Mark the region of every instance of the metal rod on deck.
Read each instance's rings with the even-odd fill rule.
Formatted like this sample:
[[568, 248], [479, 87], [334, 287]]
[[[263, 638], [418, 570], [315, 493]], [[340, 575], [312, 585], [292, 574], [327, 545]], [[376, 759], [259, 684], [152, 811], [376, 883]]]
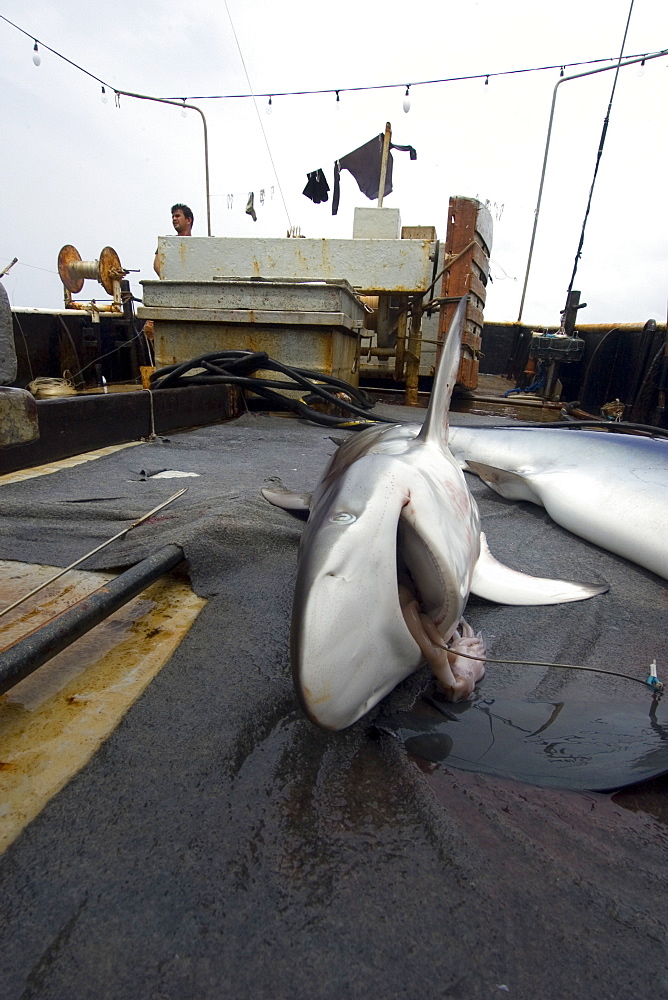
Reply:
[[135, 521], [127, 527], [66, 567], [20, 598], [0, 612], [0, 618], [52, 583], [113, 542], [121, 537], [184, 494], [188, 488], [184, 487], [169, 498]]
[[170, 544], [143, 560], [108, 583], [50, 622], [0, 653], [0, 694], [4, 693], [109, 616], [144, 590], [153, 582], [180, 563], [184, 557], [183, 549], [175, 544]]

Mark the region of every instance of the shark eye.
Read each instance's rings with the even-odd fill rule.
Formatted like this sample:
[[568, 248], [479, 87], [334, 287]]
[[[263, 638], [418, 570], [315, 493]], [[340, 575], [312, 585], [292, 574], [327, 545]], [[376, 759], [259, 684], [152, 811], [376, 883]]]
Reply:
[[339, 512], [333, 515], [328, 519], [332, 522], [342, 524], [348, 524], [354, 522], [356, 519], [355, 515], [345, 512]]

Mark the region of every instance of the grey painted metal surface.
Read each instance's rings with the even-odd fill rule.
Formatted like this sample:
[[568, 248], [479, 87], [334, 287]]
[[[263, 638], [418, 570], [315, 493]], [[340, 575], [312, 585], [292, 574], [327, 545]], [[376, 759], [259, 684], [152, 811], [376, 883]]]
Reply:
[[297, 325], [224, 323], [156, 320], [154, 342], [156, 363], [158, 367], [187, 361], [207, 353], [225, 350], [263, 351], [283, 364], [305, 368], [332, 375], [357, 385], [358, 337], [355, 333], [325, 326], [312, 327]]
[[401, 234], [401, 222], [399, 208], [356, 207], [354, 211], [353, 238], [376, 239], [399, 239]]
[[17, 371], [17, 362], [13, 331], [12, 312], [7, 293], [0, 279], [0, 384], [12, 383], [16, 379]]
[[364, 322], [365, 308], [347, 281], [254, 280], [249, 278], [200, 281], [144, 281], [144, 305], [138, 311], [140, 317], [154, 320], [156, 365], [161, 366], [187, 361], [204, 354], [222, 350], [241, 350], [262, 351], [285, 364], [312, 369], [356, 383], [359, 339], [358, 333]]
[[333, 326], [350, 330], [362, 328], [364, 321], [365, 307], [347, 282], [308, 281], [310, 282], [240, 279], [224, 279], [211, 281], [144, 281], [143, 304], [138, 311], [140, 318], [161, 319], [183, 319], [196, 321], [217, 322]]
[[[621, 808], [619, 797], [541, 789], [486, 775], [416, 763], [398, 740], [373, 738], [366, 721], [339, 735], [316, 731], [295, 707], [288, 657], [291, 606], [300, 523], [262, 501], [258, 492], [268, 474], [300, 489], [311, 489], [334, 447], [330, 429], [251, 413], [238, 420], [133, 448], [39, 480], [3, 487], [3, 557], [69, 561], [74, 546], [91, 547], [128, 512], [174, 488], [166, 480], [132, 481], [137, 469], [163, 466], [196, 471], [179, 518], [157, 520], [122, 548], [123, 566], [163, 545], [183, 541], [195, 588], [210, 600], [183, 642], [93, 758], [0, 857], [3, 910], [0, 935], [3, 1000], [249, 999], [258, 1000], [405, 1000], [413, 998], [624, 1000], [661, 996], [665, 981], [668, 886], [665, 785], [628, 795], [641, 814]], [[666, 663], [664, 582], [566, 532], [524, 505], [502, 500], [475, 478], [471, 484], [496, 553], [528, 572], [593, 572], [612, 586], [601, 602], [542, 609], [503, 608], [482, 601], [471, 604], [472, 624], [488, 638], [491, 656], [581, 662], [642, 672], [654, 656]], [[642, 686], [606, 675], [495, 663], [480, 686], [483, 698], [516, 698], [563, 703], [650, 705]], [[420, 672], [395, 691], [382, 710], [385, 715], [412, 709], [421, 694], [434, 695], [427, 672]], [[490, 717], [487, 761], [495, 755], [494, 736], [509, 726]], [[383, 414], [413, 420], [418, 413], [378, 407]], [[15, 702], [8, 706], [18, 726], [28, 711]], [[73, 726], [82, 727], [76, 700], [69, 705]], [[482, 417], [457, 414], [457, 422], [483, 423]], [[665, 727], [665, 697], [655, 723]], [[341, 629], [366, 626], [362, 617]]]
[[19, 388], [0, 386], [0, 448], [15, 446], [36, 440], [39, 436], [39, 429], [36, 400], [29, 391]]
[[431, 259], [432, 245], [429, 240], [373, 239], [318, 239], [189, 237], [185, 238], [167, 236], [158, 238], [158, 256], [163, 280], [209, 281], [216, 277], [260, 277], [276, 279], [345, 279], [358, 291], [416, 292], [426, 290], [431, 279], [432, 269]]

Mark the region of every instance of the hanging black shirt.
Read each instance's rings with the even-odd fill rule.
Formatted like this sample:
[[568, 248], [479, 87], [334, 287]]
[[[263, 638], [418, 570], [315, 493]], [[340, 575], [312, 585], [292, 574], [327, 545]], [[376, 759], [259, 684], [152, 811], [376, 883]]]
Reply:
[[[384, 134], [381, 134], [334, 163], [334, 186], [332, 204], [332, 214], [337, 215], [340, 195], [340, 171], [346, 169], [353, 175], [360, 189], [370, 200], [378, 199]], [[383, 197], [391, 193], [393, 161], [390, 151], [388, 156]], [[390, 142], [390, 149], [409, 151], [411, 160], [416, 159], [416, 150], [410, 146], [400, 146]]]

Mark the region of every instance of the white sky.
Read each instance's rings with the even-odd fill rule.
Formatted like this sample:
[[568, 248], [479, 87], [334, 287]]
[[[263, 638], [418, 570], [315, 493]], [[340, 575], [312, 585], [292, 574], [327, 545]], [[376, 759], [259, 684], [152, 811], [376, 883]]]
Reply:
[[[562, 0], [559, 4], [522, 0], [429, 0], [314, 4], [303, 0], [228, 0], [222, 3], [175, 0], [103, 3], [98, 0], [0, 0], [0, 14], [116, 88], [159, 96], [248, 93], [249, 87], [228, 16], [229, 9], [254, 93], [369, 86], [618, 56], [630, 0]], [[331, 216], [331, 202], [315, 205], [302, 195], [307, 172], [321, 167], [333, 187], [333, 162], [393, 124], [393, 141], [416, 147], [418, 161], [394, 152], [394, 190], [384, 205], [398, 207], [404, 225], [434, 225], [445, 239], [449, 196], [464, 195], [490, 201], [495, 227], [486, 319], [514, 321], [517, 317], [532, 228], [553, 90], [560, 74], [556, 71], [412, 88], [410, 113], [402, 112], [403, 89], [342, 94], [338, 111], [333, 95], [274, 98], [272, 115], [265, 114], [267, 98], [197, 102], [208, 119], [213, 236], [284, 236], [290, 223], [308, 237], [350, 238], [355, 205], [371, 206], [349, 173], [342, 172], [340, 214]], [[195, 213], [194, 235], [206, 235], [203, 140], [198, 114], [127, 98], [102, 104], [100, 85], [42, 48], [40, 67], [32, 65], [32, 40], [0, 20], [3, 208], [0, 269], [16, 255], [20, 261], [3, 280], [13, 305], [59, 307], [63, 300], [56, 264], [61, 245], [74, 243], [84, 260], [95, 259], [106, 244], [115, 247], [139, 297], [141, 279], [150, 279], [157, 235], [172, 234], [169, 208], [174, 201], [187, 202]], [[668, 56], [621, 71], [576, 282], [589, 307], [580, 314], [582, 322], [666, 321], [668, 259], [666, 195]], [[614, 72], [560, 86], [524, 321], [537, 325], [558, 323], [571, 273]], [[668, 49], [668, 4], [663, 0], [635, 0], [625, 51], [630, 54]], [[255, 192], [257, 223], [243, 212], [250, 190]], [[100, 287], [87, 281], [83, 295], [102, 297]]]

